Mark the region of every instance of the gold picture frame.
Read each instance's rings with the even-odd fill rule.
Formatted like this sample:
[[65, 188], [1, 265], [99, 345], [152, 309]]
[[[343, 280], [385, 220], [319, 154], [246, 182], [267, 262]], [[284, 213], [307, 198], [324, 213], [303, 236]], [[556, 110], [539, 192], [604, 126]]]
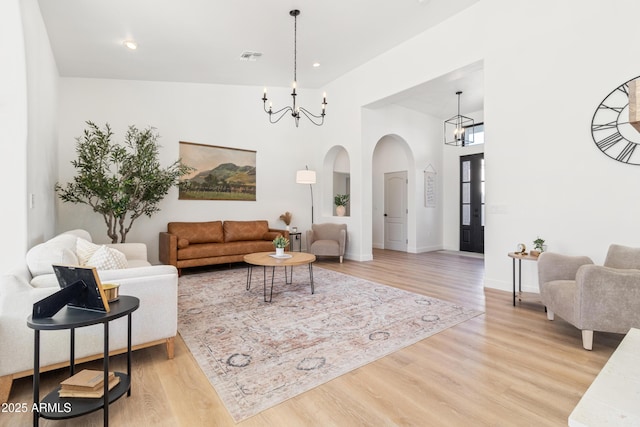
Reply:
[[195, 170], [179, 179], [179, 200], [222, 200], [245, 201], [256, 201], [256, 151], [180, 141], [179, 146], [181, 163], [191, 167]]

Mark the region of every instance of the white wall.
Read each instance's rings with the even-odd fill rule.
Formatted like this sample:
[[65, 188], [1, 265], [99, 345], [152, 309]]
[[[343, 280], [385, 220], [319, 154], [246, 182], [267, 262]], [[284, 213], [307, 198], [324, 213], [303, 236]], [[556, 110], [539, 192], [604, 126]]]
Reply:
[[5, 0], [0, 3], [0, 65], [0, 126], [0, 156], [2, 163], [0, 170], [0, 178], [4, 184], [3, 222], [6, 226], [3, 235], [4, 241], [11, 244], [0, 245], [0, 271], [4, 272], [21, 264], [27, 249], [26, 174], [27, 158], [27, 104], [26, 67], [24, 49], [24, 40], [19, 0]]
[[27, 169], [28, 243], [31, 247], [53, 236], [55, 232], [55, 196], [54, 187], [58, 177], [57, 162], [57, 120], [59, 75], [39, 7], [36, 0], [26, 0], [21, 2], [26, 52], [28, 108]]
[[24, 255], [29, 247], [53, 235], [55, 214], [52, 189], [57, 175], [55, 156], [56, 139], [57, 84], [58, 74], [37, 2], [33, 0], [16, 1], [6, 0], [0, 4], [0, 94], [0, 152], [4, 161], [1, 174], [5, 189], [2, 221], [7, 225], [5, 239], [12, 243], [0, 249], [0, 271], [10, 270], [23, 263]]
[[[611, 241], [640, 247], [640, 225], [634, 220], [640, 213], [640, 200], [637, 189], [640, 168], [621, 164], [606, 158], [595, 147], [590, 135], [590, 124], [594, 109], [608, 92], [623, 82], [640, 74], [636, 57], [629, 49], [627, 41], [635, 38], [635, 21], [640, 11], [640, 3], [628, 0], [611, 3], [605, 0], [529, 1], [482, 0], [476, 5], [440, 25], [397, 47], [331, 83], [327, 89], [340, 116], [335, 127], [329, 128], [329, 138], [347, 134], [351, 139], [349, 146], [362, 155], [353, 155], [352, 169], [365, 179], [371, 176], [370, 154], [383, 133], [375, 137], [369, 134], [358, 108], [481, 60], [484, 64], [486, 143], [485, 149], [487, 211], [485, 249], [485, 286], [509, 290], [511, 286], [511, 261], [506, 255], [519, 242], [531, 243], [538, 235], [546, 239], [550, 250], [589, 255], [601, 263]], [[372, 199], [371, 190], [361, 182], [353, 190], [362, 192], [361, 243], [363, 253], [372, 244], [369, 236]], [[525, 288], [537, 289], [534, 263], [525, 274]]]
[[[160, 135], [161, 162], [165, 167], [179, 158], [179, 140], [256, 151], [257, 173], [257, 201], [206, 201], [178, 200], [177, 188], [173, 188], [159, 206], [161, 211], [150, 218], [142, 217], [136, 221], [127, 238], [131, 242], [145, 242], [148, 246], [150, 261], [158, 263], [158, 232], [165, 230], [169, 221], [245, 220], [267, 219], [272, 227], [284, 228], [285, 224], [278, 217], [287, 210], [293, 214], [291, 225], [303, 230], [309, 229], [311, 221], [309, 187], [295, 183], [296, 171], [308, 165], [310, 169], [317, 169], [319, 163], [312, 154], [319, 134], [316, 126], [301, 120], [299, 128], [287, 117], [277, 124], [270, 124], [259, 100], [263, 88], [252, 87], [89, 79], [63, 78], [61, 82], [59, 159], [60, 163], [60, 182], [65, 183], [71, 180], [75, 173], [69, 162], [75, 158], [75, 137], [82, 135], [86, 120], [91, 120], [102, 126], [108, 122], [114, 131], [116, 141], [121, 141], [128, 126], [135, 125], [140, 128], [155, 126]], [[60, 231], [78, 227], [88, 229], [97, 242], [109, 241], [102, 217], [90, 210], [87, 206], [58, 202], [59, 215], [57, 227]], [[323, 180], [321, 171], [317, 180]], [[272, 95], [279, 91], [273, 88]]]
[[[501, 31], [490, 32], [488, 41], [494, 48], [485, 55], [485, 120], [487, 124], [485, 156], [487, 168], [487, 201], [489, 210], [485, 286], [505, 288], [510, 284], [510, 261], [505, 255], [518, 242], [531, 243], [538, 235], [546, 239], [549, 250], [590, 256], [598, 263], [602, 263], [610, 242], [640, 247], [640, 226], [636, 220], [640, 212], [640, 201], [637, 183], [640, 178], [640, 168], [612, 161], [597, 150], [590, 135], [591, 118], [598, 104], [614, 87], [640, 74], [637, 59], [621, 41], [635, 39], [635, 27], [640, 10], [640, 3], [633, 1], [546, 1], [535, 5], [525, 1], [514, 2], [511, 19], [503, 23], [504, 29], [520, 36], [512, 38], [500, 37]], [[529, 274], [525, 274], [525, 288], [537, 289], [534, 263], [523, 263]], [[489, 6], [498, 8], [504, 2], [492, 1]], [[490, 213], [496, 205], [505, 213]]]

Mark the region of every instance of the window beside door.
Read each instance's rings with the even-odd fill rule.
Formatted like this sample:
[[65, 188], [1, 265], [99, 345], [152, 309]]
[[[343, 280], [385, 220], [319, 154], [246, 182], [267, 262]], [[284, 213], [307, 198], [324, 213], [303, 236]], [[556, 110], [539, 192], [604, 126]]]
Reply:
[[465, 137], [464, 146], [473, 146], [481, 144], [484, 144], [484, 124], [483, 122], [476, 124], [470, 126], [466, 126], [464, 129], [464, 133]]

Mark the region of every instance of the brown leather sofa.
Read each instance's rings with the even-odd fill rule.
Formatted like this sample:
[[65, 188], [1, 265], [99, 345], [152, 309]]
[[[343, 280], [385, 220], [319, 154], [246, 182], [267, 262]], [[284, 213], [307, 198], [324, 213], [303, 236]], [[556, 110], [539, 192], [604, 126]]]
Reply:
[[269, 228], [268, 221], [264, 220], [257, 220], [253, 221], [168, 222], [167, 231], [159, 233], [159, 258], [162, 263], [175, 266], [181, 274], [183, 268], [238, 262], [242, 262], [244, 255], [257, 252], [275, 251], [272, 240], [280, 234], [289, 239], [289, 231]]

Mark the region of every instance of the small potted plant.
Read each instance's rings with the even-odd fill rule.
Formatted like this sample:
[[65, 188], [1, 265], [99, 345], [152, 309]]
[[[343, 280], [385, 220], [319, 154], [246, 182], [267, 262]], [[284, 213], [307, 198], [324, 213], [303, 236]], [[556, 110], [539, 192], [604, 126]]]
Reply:
[[544, 246], [545, 240], [541, 238], [538, 236], [533, 242], [534, 246], [534, 250], [530, 252], [532, 256], [539, 256], [544, 250], [545, 244]]
[[285, 247], [289, 245], [289, 240], [283, 236], [279, 235], [273, 240], [273, 244], [276, 249], [276, 256], [283, 256]]
[[334, 203], [336, 206], [336, 214], [339, 216], [344, 216], [346, 212], [346, 206], [349, 200], [349, 194], [336, 194], [334, 197]]

